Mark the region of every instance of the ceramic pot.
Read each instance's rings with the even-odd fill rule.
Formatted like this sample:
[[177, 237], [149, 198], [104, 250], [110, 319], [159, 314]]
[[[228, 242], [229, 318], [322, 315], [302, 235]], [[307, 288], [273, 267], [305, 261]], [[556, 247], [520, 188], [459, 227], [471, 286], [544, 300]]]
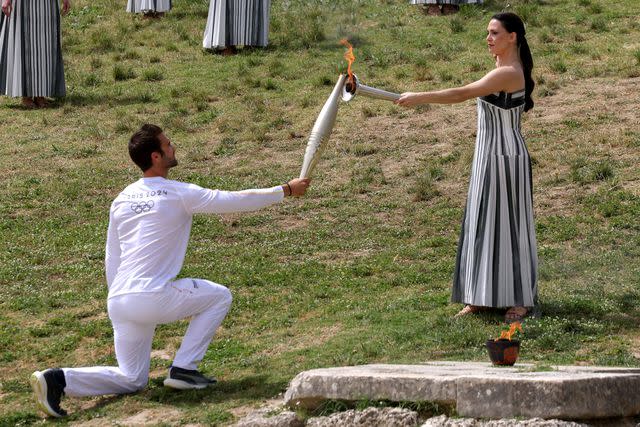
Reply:
[[520, 344], [520, 340], [509, 340], [505, 339], [495, 340], [491, 339], [486, 342], [486, 346], [491, 360], [494, 365], [502, 365], [511, 366], [515, 364], [519, 354]]

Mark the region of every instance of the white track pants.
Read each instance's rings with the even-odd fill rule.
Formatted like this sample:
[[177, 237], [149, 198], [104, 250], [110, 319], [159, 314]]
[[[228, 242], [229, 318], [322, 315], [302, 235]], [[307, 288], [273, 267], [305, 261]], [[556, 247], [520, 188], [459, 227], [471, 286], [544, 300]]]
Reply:
[[167, 285], [164, 291], [156, 293], [142, 293], [121, 295], [108, 299], [108, 310], [114, 331], [115, 351], [118, 367], [103, 366], [79, 368], [63, 368], [66, 382], [65, 393], [69, 396], [83, 396], [130, 393], [144, 388], [147, 384], [150, 361], [151, 346], [156, 325], [172, 322], [192, 316], [189, 326], [173, 362], [173, 366], [191, 370], [196, 369], [203, 357], [217, 329], [225, 317], [230, 307], [232, 299], [230, 291], [226, 287], [206, 280], [189, 278], [178, 280]]

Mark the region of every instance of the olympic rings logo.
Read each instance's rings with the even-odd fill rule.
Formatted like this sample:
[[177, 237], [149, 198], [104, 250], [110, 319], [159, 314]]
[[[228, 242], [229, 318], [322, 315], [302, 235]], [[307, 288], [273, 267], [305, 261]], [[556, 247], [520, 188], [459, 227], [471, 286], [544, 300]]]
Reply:
[[148, 212], [153, 208], [154, 204], [155, 203], [151, 200], [148, 201], [136, 202], [130, 204], [131, 209], [137, 214], [143, 213], [144, 212]]

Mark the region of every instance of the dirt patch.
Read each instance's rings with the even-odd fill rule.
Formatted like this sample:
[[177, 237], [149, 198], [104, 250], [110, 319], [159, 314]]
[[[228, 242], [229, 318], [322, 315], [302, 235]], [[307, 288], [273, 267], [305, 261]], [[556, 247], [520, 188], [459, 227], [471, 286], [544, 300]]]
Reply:
[[156, 358], [169, 361], [173, 359], [173, 351], [169, 352], [171, 351], [164, 349], [156, 349], [151, 352], [151, 358]]
[[146, 409], [139, 413], [124, 419], [118, 423], [124, 426], [137, 426], [148, 425], [169, 424], [179, 421], [182, 415], [181, 411], [174, 409], [158, 408], [160, 409]]
[[259, 409], [265, 409], [275, 411], [283, 407], [284, 401], [282, 397], [278, 398], [265, 400], [257, 404], [240, 406], [230, 409], [229, 412], [237, 419], [243, 418]]
[[140, 412], [121, 419], [108, 419], [100, 418], [69, 424], [75, 427], [100, 427], [105, 425], [126, 426], [145, 426], [168, 425], [179, 425], [182, 417], [182, 412], [176, 409], [159, 408], [145, 409]]

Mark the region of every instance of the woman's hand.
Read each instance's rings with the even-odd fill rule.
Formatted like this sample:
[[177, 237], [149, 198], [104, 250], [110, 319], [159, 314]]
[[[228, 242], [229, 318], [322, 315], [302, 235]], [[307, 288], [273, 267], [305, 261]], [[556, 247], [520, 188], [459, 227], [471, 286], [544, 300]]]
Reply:
[[2, 3], [2, 12], [8, 17], [10, 16], [12, 9], [12, 7], [11, 0], [3, 0]]
[[62, 3], [62, 15], [66, 15], [69, 11], [71, 7], [70, 0], [63, 0]]
[[423, 103], [421, 97], [421, 93], [410, 92], [406, 92], [401, 94], [400, 98], [393, 103], [400, 105], [404, 107], [414, 107]]

